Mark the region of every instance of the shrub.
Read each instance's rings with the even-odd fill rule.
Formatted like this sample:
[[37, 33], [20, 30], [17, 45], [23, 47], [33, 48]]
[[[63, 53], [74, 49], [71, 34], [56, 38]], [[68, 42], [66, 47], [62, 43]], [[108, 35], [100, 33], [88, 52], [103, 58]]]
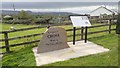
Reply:
[[6, 17], [4, 18], [2, 19], [4, 20], [13, 20], [13, 17]]

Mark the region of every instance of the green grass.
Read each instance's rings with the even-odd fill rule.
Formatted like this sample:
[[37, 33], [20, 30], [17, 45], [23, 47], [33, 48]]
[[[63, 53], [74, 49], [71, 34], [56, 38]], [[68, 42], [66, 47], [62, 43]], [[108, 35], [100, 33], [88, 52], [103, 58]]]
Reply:
[[[113, 34], [108, 34], [110, 35], [106, 35], [101, 37], [94, 38], [90, 38], [89, 40], [97, 44], [99, 44], [106, 48], [109, 48], [110, 50], [109, 52], [98, 54], [89, 56], [76, 58], [64, 61], [54, 63], [46, 65], [43, 66], [117, 66], [118, 64], [118, 49], [117, 51], [118, 46], [117, 41], [118, 43], [118, 39], [117, 35]], [[17, 51], [12, 52], [12, 53], [4, 55], [2, 61], [2, 65], [5, 66], [35, 66], [35, 57], [33, 56], [32, 47], [30, 46], [23, 48]], [[115, 40], [112, 39], [115, 38]]]
[[[58, 62], [46, 65], [44, 66], [117, 66], [118, 64], [118, 39], [117, 35], [113, 34], [108, 34], [110, 35], [106, 35], [101, 37], [94, 38], [90, 38], [89, 40], [106, 48], [109, 48], [111, 50], [109, 52], [98, 54], [89, 56], [76, 58], [65, 61]], [[114, 41], [113, 39], [114, 37]]]
[[[18, 36], [30, 35], [30, 34], [42, 33], [45, 32], [46, 28], [41, 28], [41, 29], [33, 29], [33, 30], [27, 30], [27, 31], [12, 32], [12, 33], [9, 33], [9, 38], [18, 37]], [[23, 42], [28, 42], [28, 41], [39, 40], [42, 36], [30, 37], [30, 38], [25, 38], [23, 39], [23, 38], [22, 39], [11, 40], [11, 41], [9, 41], [9, 43], [11, 45], [11, 44], [23, 43]], [[2, 25], [2, 28], [3, 30], [2, 31], [4, 31], [4, 30], [9, 30], [10, 27], [11, 27], [11, 24], [0, 24], [0, 25]], [[14, 25], [15, 27], [18, 27], [18, 28], [15, 29], [20, 29], [20, 28], [28, 28], [28, 27], [32, 27], [32, 25]], [[69, 29], [72, 28], [72, 26], [59, 26], [65, 28], [65, 29]], [[12, 51], [17, 50], [16, 47], [12, 47], [12, 48], [10, 48]], [[20, 49], [20, 48], [24, 48], [24, 46], [18, 46], [18, 49]], [[4, 42], [0, 42], [2, 44], [3, 47], [5, 43]], [[71, 35], [72, 34], [72, 32], [68, 32], [69, 35]], [[0, 38], [1, 39], [1, 38], [4, 38], [4, 35], [0, 35], [0, 36], [3, 36]], [[5, 52], [5, 49], [2, 50], [3, 52]], [[33, 26], [38, 26], [38, 25], [33, 25]], [[76, 32], [79, 33], [79, 31]], [[79, 38], [77, 38], [78, 40]], [[72, 37], [70, 38], [71, 39]], [[19, 28], [19, 27], [21, 27]], [[69, 39], [69, 38], [68, 38]], [[36, 43], [37, 44], [37, 43]], [[26, 45], [25, 46], [26, 46]]]
[[[89, 40], [106, 48], [108, 48], [111, 50], [108, 52], [99, 54], [83, 57], [76, 58], [65, 61], [59, 62], [54, 63], [46, 65], [44, 66], [117, 66], [118, 64], [118, 48], [117, 50], [118, 46], [118, 38], [114, 31], [113, 30], [112, 34], [108, 34], [108, 32], [105, 32], [96, 34], [88, 35]], [[32, 48], [38, 44], [39, 43], [33, 43], [35, 44], [23, 45], [24, 46], [11, 47], [12, 52], [8, 54], [4, 54], [3, 58], [2, 59], [2, 65], [5, 66], [33, 66], [37, 65], [35, 63], [35, 58], [32, 51]], [[28, 31], [20, 32], [14, 32], [10, 34], [9, 33], [9, 37], [21, 36], [29, 34], [40, 33], [44, 32], [46, 29], [44, 28], [42, 29], [37, 29]], [[42, 37], [38, 36], [36, 37], [27, 38], [23, 39], [20, 39], [12, 41], [10, 41], [10, 44], [23, 42], [27, 41], [31, 41], [35, 39], [39, 39]], [[102, 27], [98, 28], [93, 28], [89, 29], [89, 32], [92, 31], [104, 30], [108, 28], [109, 27]], [[2, 27], [3, 30], [8, 30], [11, 25], [7, 24], [0, 24], [0, 25], [4, 25]], [[32, 25], [16, 25], [14, 26], [18, 27], [17, 26], [21, 28], [32, 27]], [[62, 26], [63, 28], [68, 29], [72, 28], [72, 26]], [[67, 35], [72, 35], [72, 31], [68, 32], [67, 31]], [[81, 38], [78, 36], [77, 35], [76, 40], [78, 40]], [[72, 37], [68, 38], [68, 41], [71, 41], [72, 39]], [[80, 32], [78, 29], [77, 34], [81, 33]], [[115, 26], [112, 26], [112, 28], [115, 28]], [[6, 49], [3, 49], [3, 53], [5, 50]], [[4, 43], [0, 43], [3, 45], [4, 45]], [[33, 25], [33, 26], [37, 26], [35, 25]], [[97, 38], [92, 38], [95, 37]], [[95, 25], [97, 25], [96, 23]]]
[[31, 49], [33, 48], [29, 47], [25, 47], [27, 48], [23, 48], [18, 51], [14, 52], [4, 55], [4, 57], [2, 59], [2, 65], [5, 66], [35, 66], [36, 64], [35, 63], [35, 59], [33, 53]]

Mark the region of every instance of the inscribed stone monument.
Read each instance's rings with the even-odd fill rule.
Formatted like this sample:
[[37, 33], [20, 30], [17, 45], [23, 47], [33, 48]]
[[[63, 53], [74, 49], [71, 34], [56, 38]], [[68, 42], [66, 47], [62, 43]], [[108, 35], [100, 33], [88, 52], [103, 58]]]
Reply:
[[67, 37], [66, 32], [64, 28], [56, 27], [52, 27], [48, 29], [43, 36], [44, 37], [42, 37], [37, 49], [37, 53], [41, 53], [48, 52], [56, 50], [64, 49], [65, 48], [69, 48], [68, 44], [67, 43]]

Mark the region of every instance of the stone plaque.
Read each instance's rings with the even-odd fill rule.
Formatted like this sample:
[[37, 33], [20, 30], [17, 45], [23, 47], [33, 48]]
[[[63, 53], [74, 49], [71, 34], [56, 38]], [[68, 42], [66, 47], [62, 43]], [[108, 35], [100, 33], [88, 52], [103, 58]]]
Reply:
[[56, 27], [52, 27], [48, 29], [43, 36], [44, 37], [42, 37], [37, 49], [37, 53], [50, 52], [51, 51], [58, 50], [66, 48], [70, 48], [69, 47], [67, 43], [67, 37], [66, 32], [64, 28]]

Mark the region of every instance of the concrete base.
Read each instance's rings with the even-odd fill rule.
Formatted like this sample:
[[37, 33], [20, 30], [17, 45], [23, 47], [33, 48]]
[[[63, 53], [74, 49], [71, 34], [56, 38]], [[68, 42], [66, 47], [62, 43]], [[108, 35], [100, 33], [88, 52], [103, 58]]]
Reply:
[[0, 57], [1, 59], [3, 55], [1, 53]]
[[[0, 54], [0, 63], [2, 63], [2, 56], [4, 55]], [[0, 67], [1, 68], [1, 64]]]
[[84, 41], [78, 41], [77, 40], [76, 45], [72, 45], [74, 44], [72, 42], [68, 42], [68, 46], [69, 44], [70, 48], [63, 49], [50, 52], [42, 53], [37, 54], [37, 47], [34, 47], [33, 50], [35, 57], [37, 67], [38, 66], [46, 64], [53, 63], [58, 61], [62, 61], [67, 60], [71, 58], [74, 58], [83, 56], [87, 56], [88, 55], [100, 53], [109, 51], [109, 49], [103, 48], [103, 47], [88, 41], [87, 43], [84, 43]]

